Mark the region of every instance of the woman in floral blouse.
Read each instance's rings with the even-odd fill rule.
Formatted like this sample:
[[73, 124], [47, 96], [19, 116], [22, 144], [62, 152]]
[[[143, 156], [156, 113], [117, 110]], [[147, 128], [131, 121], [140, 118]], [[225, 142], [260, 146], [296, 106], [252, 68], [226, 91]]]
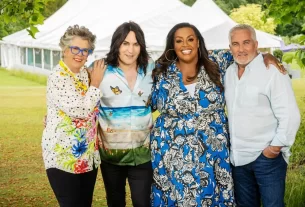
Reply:
[[97, 169], [100, 163], [100, 158], [98, 148], [97, 129], [98, 121], [97, 117], [98, 113], [98, 103], [101, 96], [99, 86], [105, 70], [105, 66], [102, 60], [96, 61], [92, 71], [90, 73], [90, 79], [87, 70], [83, 67], [88, 57], [94, 50], [96, 37], [87, 28], [76, 25], [68, 28], [60, 40], [60, 46], [63, 54], [62, 59], [52, 72], [48, 78], [47, 91], [47, 118], [46, 127], [43, 133], [42, 141], [43, 157], [46, 170], [49, 181], [58, 201], [61, 206], [82, 206], [84, 207], [91, 206], [94, 187], [97, 173]]
[[154, 110], [158, 110], [160, 114], [156, 121], [151, 133], [151, 144], [154, 181], [152, 188], [152, 206], [230, 206], [234, 205], [233, 192], [233, 185], [229, 157], [227, 119], [224, 109], [225, 103], [223, 81], [225, 70], [232, 59], [224, 54], [219, 54], [214, 62], [209, 59], [207, 50], [202, 36], [196, 27], [187, 23], [182, 23], [173, 27], [167, 37], [166, 50], [158, 60], [157, 65], [153, 72], [154, 82], [152, 92], [152, 105]]

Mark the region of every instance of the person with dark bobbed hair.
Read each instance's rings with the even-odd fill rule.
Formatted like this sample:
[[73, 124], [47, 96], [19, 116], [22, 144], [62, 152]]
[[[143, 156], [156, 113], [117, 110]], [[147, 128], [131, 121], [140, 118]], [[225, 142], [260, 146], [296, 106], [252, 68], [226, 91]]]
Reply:
[[152, 171], [150, 157], [149, 141], [152, 122], [151, 108], [148, 102], [148, 98], [151, 92], [152, 82], [151, 74], [154, 67], [154, 62], [149, 60], [149, 56], [146, 47], [144, 34], [139, 25], [134, 22], [125, 22], [116, 29], [112, 37], [110, 50], [105, 59], [107, 63], [107, 67], [104, 78], [100, 86], [102, 93], [99, 110], [100, 115], [99, 119], [102, 141], [99, 148], [102, 162], [101, 166], [101, 170], [105, 187], [108, 207], [125, 207], [126, 203], [125, 198], [126, 194], [125, 189], [127, 178], [129, 184], [133, 206], [138, 207], [145, 207], [150, 206], [150, 198], [152, 178]]
[[48, 78], [47, 89], [47, 118], [45, 121], [45, 128], [43, 133], [42, 142], [43, 158], [47, 174], [50, 184], [61, 207], [86, 207], [91, 206], [97, 173], [97, 169], [101, 161], [98, 149], [97, 125], [98, 119], [98, 107], [100, 96], [100, 91], [99, 86], [104, 74], [106, 67], [103, 60], [96, 61], [92, 69], [89, 74], [84, 66], [89, 55], [93, 53], [96, 37], [86, 27], [76, 25], [68, 27], [61, 39], [59, 44], [62, 50], [62, 58], [52, 71]]
[[[160, 111], [160, 115], [156, 120], [151, 132], [151, 156], [153, 172], [152, 196], [151, 206], [234, 206], [233, 182], [229, 156], [229, 138], [227, 117], [225, 113], [224, 84], [223, 80], [227, 67], [234, 61], [230, 51], [212, 51], [209, 56], [203, 37], [196, 27], [188, 23], [179, 23], [172, 28], [167, 35], [165, 51], [156, 62], [156, 66], [153, 72], [153, 84], [151, 98], [152, 109]], [[275, 58], [266, 56], [266, 60], [275, 64]]]

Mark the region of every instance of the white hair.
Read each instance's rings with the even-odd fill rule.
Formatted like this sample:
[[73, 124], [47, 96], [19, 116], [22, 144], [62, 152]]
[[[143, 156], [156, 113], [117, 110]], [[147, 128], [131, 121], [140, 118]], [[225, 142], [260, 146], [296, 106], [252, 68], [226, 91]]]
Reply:
[[232, 33], [237, 30], [248, 30], [251, 34], [251, 36], [252, 40], [257, 41], [255, 29], [251, 26], [246, 24], [239, 24], [230, 29], [229, 34], [229, 41], [231, 45], [232, 41]]

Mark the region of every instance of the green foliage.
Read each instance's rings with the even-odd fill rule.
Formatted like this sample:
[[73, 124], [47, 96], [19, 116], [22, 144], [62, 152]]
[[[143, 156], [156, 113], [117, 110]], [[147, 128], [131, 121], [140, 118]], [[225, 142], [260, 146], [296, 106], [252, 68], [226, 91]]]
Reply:
[[0, 15], [6, 24], [10, 23], [14, 23], [18, 21], [17, 20], [21, 19], [28, 20], [27, 22], [30, 27], [28, 30], [27, 28], [27, 30], [32, 37], [35, 38], [35, 35], [38, 31], [36, 25], [41, 24], [43, 24], [44, 18], [42, 14], [43, 10], [44, 12], [45, 5], [49, 0], [26, 0], [22, 1], [18, 0], [1, 0], [0, 3]]
[[43, 24], [44, 19], [48, 17], [60, 8], [67, 0], [0, 0], [0, 39], [8, 35], [23, 29], [27, 28], [28, 33], [35, 39], [35, 34], [39, 31], [35, 25]]
[[241, 6], [237, 9], [233, 9], [231, 14], [230, 15], [231, 18], [235, 21], [239, 23], [245, 24], [249, 24], [250, 25], [256, 29], [267, 32], [272, 34], [276, 33], [275, 32], [276, 25], [273, 18], [268, 18], [265, 23], [263, 19], [264, 15], [261, 5], [255, 4], [248, 4], [245, 6]]
[[295, 0], [267, 0], [266, 6], [267, 6], [266, 16], [270, 16], [274, 17], [277, 23], [280, 23], [287, 24], [291, 23], [293, 19], [301, 20], [303, 21], [304, 20], [305, 12], [305, 1]]
[[282, 61], [288, 64], [291, 64], [293, 61], [295, 56], [295, 52], [288, 52], [284, 53], [284, 54], [282, 58]]
[[277, 49], [273, 51], [273, 55], [281, 61], [282, 61], [283, 52], [281, 50]]
[[227, 14], [229, 15], [230, 14], [232, 9], [237, 8], [238, 8], [242, 5], [251, 4], [263, 4], [264, 0], [229, 0], [231, 1], [225, 0], [214, 0], [217, 5]]
[[189, 6], [191, 6], [197, 1], [195, 0], [180, 0], [180, 1]]
[[8, 73], [13, 76], [22, 78], [27, 80], [32, 81], [41, 85], [46, 85], [47, 81], [47, 76], [31, 73], [20, 70], [8, 70]]
[[305, 27], [305, 21], [301, 20], [293, 19], [291, 23], [283, 25], [284, 24], [278, 24], [276, 30], [276, 34], [282, 36], [288, 36], [290, 37], [298, 34], [305, 33], [305, 32], [302, 32], [302, 28], [304, 24]]

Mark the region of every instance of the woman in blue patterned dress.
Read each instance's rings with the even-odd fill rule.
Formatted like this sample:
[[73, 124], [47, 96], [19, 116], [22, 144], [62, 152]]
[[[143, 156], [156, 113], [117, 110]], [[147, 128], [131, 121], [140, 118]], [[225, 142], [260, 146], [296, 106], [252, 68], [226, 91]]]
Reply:
[[152, 188], [152, 206], [234, 206], [233, 185], [229, 157], [229, 139], [227, 121], [224, 109], [225, 103], [223, 81], [225, 70], [231, 62], [233, 56], [224, 54], [214, 54], [214, 58], [210, 59], [202, 36], [196, 27], [187, 23], [180, 23], [173, 27], [167, 37], [166, 47], [165, 51], [158, 61], [153, 73], [152, 105], [154, 110], [158, 110], [160, 114], [156, 121], [151, 133], [151, 145], [154, 182]]

